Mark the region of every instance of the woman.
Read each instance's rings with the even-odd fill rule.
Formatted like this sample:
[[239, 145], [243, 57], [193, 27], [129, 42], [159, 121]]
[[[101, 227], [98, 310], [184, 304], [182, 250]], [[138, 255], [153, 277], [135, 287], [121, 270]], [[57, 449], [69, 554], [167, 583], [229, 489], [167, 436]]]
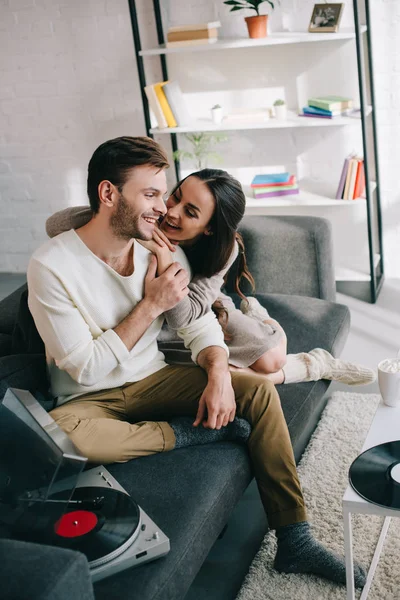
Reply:
[[[174, 246], [178, 244], [183, 247], [191, 265], [194, 276], [189, 286], [189, 295], [165, 315], [170, 330], [163, 329], [159, 344], [169, 362], [188, 362], [190, 356], [181, 343], [171, 332], [184, 326], [207, 312], [212, 306], [218, 317], [226, 335], [226, 341], [230, 351], [231, 369], [250, 369], [264, 375], [275, 384], [290, 383], [323, 379], [337, 380], [350, 385], [360, 385], [370, 383], [375, 380], [375, 374], [372, 370], [336, 359], [325, 350], [318, 348], [306, 353], [286, 355], [286, 336], [282, 328], [254, 298], [246, 299], [240, 291], [239, 284], [242, 275], [254, 284], [253, 279], [247, 268], [243, 242], [236, 230], [245, 212], [245, 197], [239, 182], [225, 171], [213, 169], [204, 169], [192, 174], [176, 185], [166, 203], [167, 212], [150, 242], [140, 242], [157, 255], [159, 275], [173, 262]], [[71, 228], [79, 228], [91, 219], [92, 215], [89, 207], [78, 207], [61, 211], [52, 216], [46, 223], [47, 234], [51, 237]], [[236, 309], [231, 299], [221, 292], [225, 276], [239, 254], [238, 275], [236, 279], [236, 289], [242, 298], [240, 310]]]

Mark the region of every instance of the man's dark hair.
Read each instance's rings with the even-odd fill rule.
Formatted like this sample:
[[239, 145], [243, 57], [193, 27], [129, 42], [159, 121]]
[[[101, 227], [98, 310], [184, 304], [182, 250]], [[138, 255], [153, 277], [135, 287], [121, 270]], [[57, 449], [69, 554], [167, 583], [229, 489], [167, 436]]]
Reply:
[[100, 204], [98, 193], [98, 187], [101, 181], [108, 180], [116, 186], [120, 192], [129, 175], [132, 168], [143, 165], [152, 165], [160, 170], [169, 167], [168, 158], [163, 148], [151, 138], [147, 137], [135, 137], [123, 136], [105, 142], [96, 149], [91, 158], [88, 167], [87, 191], [90, 203], [93, 213], [98, 213]]

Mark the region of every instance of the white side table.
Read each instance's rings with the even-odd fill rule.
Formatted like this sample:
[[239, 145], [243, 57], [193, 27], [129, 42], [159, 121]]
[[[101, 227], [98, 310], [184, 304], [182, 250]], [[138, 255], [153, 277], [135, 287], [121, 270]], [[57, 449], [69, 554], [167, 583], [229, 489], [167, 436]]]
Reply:
[[[368, 573], [366, 584], [359, 600], [366, 600], [379, 559], [390, 522], [391, 517], [400, 517], [400, 510], [383, 507], [370, 503], [357, 494], [349, 484], [345, 492], [342, 503], [343, 509], [346, 570], [347, 600], [355, 600], [355, 592], [353, 566], [352, 527], [352, 514], [371, 514], [385, 517], [382, 529]], [[381, 400], [379, 404], [363, 447], [360, 453], [372, 447], [387, 442], [400, 440], [400, 407], [387, 407]]]

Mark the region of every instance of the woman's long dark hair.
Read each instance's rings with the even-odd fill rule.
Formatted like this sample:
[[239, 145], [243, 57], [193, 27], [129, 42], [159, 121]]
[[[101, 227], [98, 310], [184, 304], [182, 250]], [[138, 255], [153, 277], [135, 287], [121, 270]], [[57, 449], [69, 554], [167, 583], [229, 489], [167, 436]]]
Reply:
[[[236, 240], [239, 248], [237, 275], [235, 281], [235, 290], [242, 299], [246, 298], [240, 289], [240, 281], [242, 277], [246, 278], [252, 286], [254, 293], [255, 283], [247, 265], [243, 240], [237, 229], [244, 215], [246, 202], [245, 196], [241, 185], [235, 178], [225, 171], [217, 169], [210, 169], [206, 168], [188, 175], [197, 178], [205, 183], [215, 199], [215, 210], [209, 224], [212, 235], [204, 235], [192, 246], [184, 247], [194, 274], [206, 277], [211, 277], [223, 269], [227, 263], [233, 251]], [[227, 313], [218, 301], [212, 306], [222, 324], [227, 321]], [[172, 194], [176, 192], [184, 180], [173, 189]]]

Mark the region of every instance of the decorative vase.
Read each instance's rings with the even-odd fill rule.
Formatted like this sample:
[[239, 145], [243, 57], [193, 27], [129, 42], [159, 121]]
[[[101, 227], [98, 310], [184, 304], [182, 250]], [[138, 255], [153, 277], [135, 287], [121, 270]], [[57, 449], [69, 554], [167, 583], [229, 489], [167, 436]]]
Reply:
[[267, 29], [268, 15], [255, 15], [257, 16], [245, 17], [245, 19], [247, 26], [250, 39], [251, 38], [260, 38], [267, 37]]
[[223, 116], [223, 111], [222, 107], [218, 107], [220, 108], [212, 108], [211, 111], [212, 120], [214, 124], [219, 124], [222, 122]]
[[286, 120], [287, 116], [287, 107], [285, 103], [284, 105], [280, 105], [274, 106], [275, 117], [280, 120]]

